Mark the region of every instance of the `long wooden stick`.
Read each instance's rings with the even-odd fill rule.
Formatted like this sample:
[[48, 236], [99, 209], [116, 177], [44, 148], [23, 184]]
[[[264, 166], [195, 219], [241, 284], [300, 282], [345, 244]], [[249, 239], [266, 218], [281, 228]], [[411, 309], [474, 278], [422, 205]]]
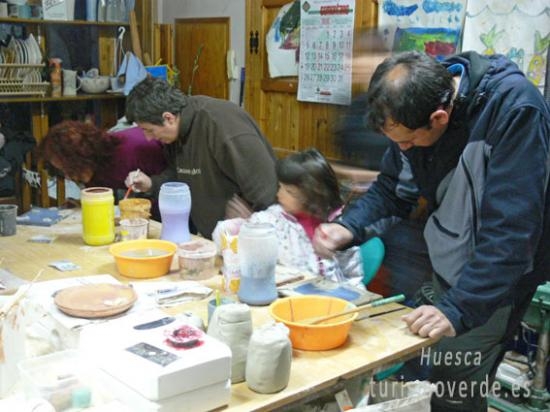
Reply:
[[363, 311], [370, 308], [379, 306], [391, 303], [404, 301], [405, 297], [403, 294], [401, 294], [386, 298], [380, 299], [365, 305], [360, 306], [337, 313], [332, 314], [328, 315], [305, 319], [297, 321], [298, 323], [313, 325], [321, 323], [327, 320]]

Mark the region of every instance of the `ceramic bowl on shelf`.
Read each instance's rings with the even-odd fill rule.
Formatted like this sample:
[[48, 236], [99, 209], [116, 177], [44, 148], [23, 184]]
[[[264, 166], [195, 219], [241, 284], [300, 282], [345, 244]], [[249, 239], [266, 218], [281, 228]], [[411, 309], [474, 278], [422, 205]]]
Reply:
[[98, 76], [96, 77], [79, 77], [80, 84], [81, 89], [84, 93], [95, 94], [103, 93], [108, 90], [110, 84], [110, 80], [109, 76]]

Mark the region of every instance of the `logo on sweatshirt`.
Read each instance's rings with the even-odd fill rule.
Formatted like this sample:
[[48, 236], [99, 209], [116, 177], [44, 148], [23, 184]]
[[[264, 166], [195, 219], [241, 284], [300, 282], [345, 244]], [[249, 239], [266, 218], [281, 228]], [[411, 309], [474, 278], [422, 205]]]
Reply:
[[199, 175], [202, 173], [200, 168], [177, 168], [177, 173], [179, 174], [195, 176], [195, 175]]

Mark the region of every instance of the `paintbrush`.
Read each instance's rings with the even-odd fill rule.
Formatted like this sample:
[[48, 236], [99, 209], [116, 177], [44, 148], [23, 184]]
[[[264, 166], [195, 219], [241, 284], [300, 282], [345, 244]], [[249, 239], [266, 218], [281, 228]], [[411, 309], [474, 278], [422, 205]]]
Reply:
[[331, 319], [336, 318], [341, 316], [363, 311], [370, 308], [380, 306], [391, 303], [403, 301], [406, 297], [402, 294], [401, 294], [387, 298], [379, 299], [368, 304], [340, 312], [322, 316], [300, 320], [299, 322], [303, 324], [315, 325]]
[[135, 178], [139, 175], [140, 171], [139, 167], [133, 174], [132, 177], [132, 181], [125, 194], [124, 199], [127, 199], [130, 194], [133, 190], [133, 185]]

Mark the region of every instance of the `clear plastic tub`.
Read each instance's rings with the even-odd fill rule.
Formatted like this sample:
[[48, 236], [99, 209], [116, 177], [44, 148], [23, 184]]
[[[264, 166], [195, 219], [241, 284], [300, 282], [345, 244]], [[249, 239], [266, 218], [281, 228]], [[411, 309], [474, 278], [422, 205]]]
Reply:
[[84, 407], [91, 404], [92, 386], [91, 368], [79, 354], [77, 350], [65, 350], [38, 357], [26, 359], [19, 362], [18, 366], [21, 376], [24, 391], [27, 398], [43, 398], [53, 406], [57, 412], [76, 406]]
[[217, 249], [214, 242], [204, 239], [197, 239], [189, 242], [179, 244], [177, 252], [181, 271], [181, 278], [188, 280], [202, 280], [210, 278], [218, 273], [218, 269], [216, 265], [216, 259]]

